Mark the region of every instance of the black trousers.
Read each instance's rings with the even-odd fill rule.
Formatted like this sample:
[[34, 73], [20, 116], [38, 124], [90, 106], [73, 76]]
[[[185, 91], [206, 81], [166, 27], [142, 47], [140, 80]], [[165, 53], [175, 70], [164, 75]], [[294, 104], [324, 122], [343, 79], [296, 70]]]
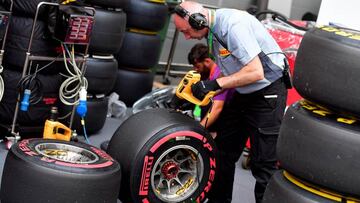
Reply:
[[235, 171], [235, 164], [239, 159], [247, 141], [250, 136], [251, 146], [250, 154], [251, 158], [251, 171], [256, 180], [255, 189], [254, 188], [256, 203], [261, 202], [267, 184], [272, 175], [277, 169], [276, 146], [279, 130], [286, 105], [287, 94], [287, 90], [282, 79], [279, 79], [261, 90], [250, 94], [240, 94], [236, 92], [230, 101], [225, 106], [219, 119], [219, 123], [218, 134], [215, 140], [220, 153], [218, 165], [219, 171], [209, 196], [209, 202], [223, 203], [232, 201], [233, 186]]

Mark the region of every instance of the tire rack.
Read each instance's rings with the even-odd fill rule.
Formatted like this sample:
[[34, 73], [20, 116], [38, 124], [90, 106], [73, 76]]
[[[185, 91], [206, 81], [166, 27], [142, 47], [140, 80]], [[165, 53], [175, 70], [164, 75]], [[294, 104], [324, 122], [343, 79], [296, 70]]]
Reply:
[[[13, 6], [13, 0], [11, 0], [10, 11], [0, 11], [0, 14], [8, 14], [8, 22], [6, 26], [4, 35], [1, 48], [0, 53], [0, 75], [3, 71], [3, 69], [2, 64], [4, 52], [6, 39], [7, 37], [8, 30], [11, 19], [12, 10]], [[3, 83], [1, 89], [2, 88], [4, 88], [4, 84]], [[0, 98], [0, 102], [2, 98], [2, 96], [1, 95]], [[3, 80], [1, 77], [2, 83], [3, 81]]]
[[[37, 8], [34, 19], [32, 27], [31, 35], [30, 36], [28, 49], [26, 53], [26, 56], [23, 68], [22, 77], [20, 78], [24, 78], [28, 69], [29, 62], [34, 60], [39, 61], [62, 61], [65, 59], [57, 57], [39, 56], [31, 55], [31, 49], [34, 33], [37, 20], [39, 14], [39, 10], [41, 6], [45, 5], [50, 6], [60, 6], [60, 4], [58, 3], [44, 2], [40, 2], [37, 6]], [[11, 126], [11, 135], [7, 137], [5, 137], [10, 144], [16, 143], [17, 141], [21, 139], [19, 132], [16, 132], [15, 128], [17, 120], [19, 109], [20, 97], [20, 93], [19, 93], [15, 108], [13, 120]], [[84, 75], [84, 71], [86, 67], [86, 61], [88, 57], [88, 55], [89, 43], [83, 46], [85, 46], [86, 47], [84, 52], [84, 56], [75, 58], [75, 61], [81, 63], [81, 67], [82, 75]], [[70, 127], [71, 130], [74, 117], [75, 110], [76, 110], [75, 106], [74, 104], [71, 115], [69, 129]], [[91, 7], [83, 7], [86, 9], [93, 11], [93, 15], [95, 16], [95, 9]], [[71, 58], [66, 57], [67, 61]], [[94, 22], [95, 24], [95, 20], [94, 18]]]

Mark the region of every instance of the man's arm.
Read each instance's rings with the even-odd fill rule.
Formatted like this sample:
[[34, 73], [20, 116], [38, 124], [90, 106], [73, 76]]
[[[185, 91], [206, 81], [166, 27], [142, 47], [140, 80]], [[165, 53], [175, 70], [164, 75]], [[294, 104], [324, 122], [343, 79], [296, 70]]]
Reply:
[[209, 120], [208, 118], [207, 124], [206, 121], [207, 117], [207, 113], [205, 116], [201, 121], [200, 123], [204, 128], [206, 123], [206, 128], [207, 128], [213, 124], [218, 118], [219, 117], [224, 105], [225, 101], [223, 100], [214, 100], [213, 105], [211, 110]]
[[231, 75], [224, 77], [219, 78], [216, 80], [220, 87], [224, 89], [230, 88], [234, 88], [243, 86], [251, 84], [259, 80], [265, 79], [264, 78], [264, 72], [263, 67], [260, 60], [258, 56], [256, 56], [245, 66], [242, 69], [235, 73]]

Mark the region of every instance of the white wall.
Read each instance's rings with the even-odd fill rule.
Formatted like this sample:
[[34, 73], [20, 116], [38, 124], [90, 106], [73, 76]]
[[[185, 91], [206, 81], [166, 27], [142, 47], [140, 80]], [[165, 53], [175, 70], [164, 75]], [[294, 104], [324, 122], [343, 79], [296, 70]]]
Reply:
[[286, 16], [286, 17], [290, 17], [290, 16], [292, 5], [293, 0], [269, 0], [268, 5], [268, 9], [276, 11]]
[[358, 10], [360, 7], [360, 1], [358, 0], [344, 0], [340, 2], [336, 0], [323, 0], [320, 9], [318, 18], [317, 23], [323, 25], [328, 25], [329, 23], [333, 23], [337, 25], [354, 29], [360, 30], [360, 25], [359, 21], [360, 17], [360, 13]]
[[[321, 0], [293, 0], [292, 2], [290, 18], [293, 19], [301, 19], [303, 15], [307, 12], [312, 12], [310, 13], [318, 14], [321, 2]], [[340, 4], [344, 1], [335, 0]], [[283, 0], [285, 1], [287, 0]]]

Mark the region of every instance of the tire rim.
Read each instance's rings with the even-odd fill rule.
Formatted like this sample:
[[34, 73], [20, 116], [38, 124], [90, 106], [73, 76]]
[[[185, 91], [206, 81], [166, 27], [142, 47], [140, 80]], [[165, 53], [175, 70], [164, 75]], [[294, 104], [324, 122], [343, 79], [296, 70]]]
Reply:
[[99, 160], [98, 156], [94, 153], [86, 149], [71, 145], [58, 143], [42, 143], [37, 145], [36, 144], [35, 149], [37, 152], [45, 157], [65, 162], [77, 164], [89, 164], [94, 163]]
[[165, 202], [180, 202], [190, 197], [198, 188], [204, 172], [204, 166], [203, 159], [200, 153], [194, 148], [190, 146], [186, 145], [179, 145], [173, 147], [162, 153], [158, 160], [157, 160], [151, 173], [151, 185], [155, 195], [160, 199]]

